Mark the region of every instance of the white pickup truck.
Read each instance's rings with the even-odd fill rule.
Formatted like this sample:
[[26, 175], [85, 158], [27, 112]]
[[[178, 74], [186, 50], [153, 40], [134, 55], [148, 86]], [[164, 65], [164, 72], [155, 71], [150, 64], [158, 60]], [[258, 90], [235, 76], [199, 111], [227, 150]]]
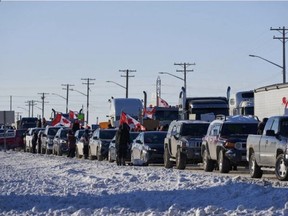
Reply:
[[288, 116], [274, 116], [269, 118], [266, 124], [262, 135], [249, 135], [247, 139], [247, 159], [249, 162], [249, 170], [251, 178], [262, 178], [263, 170], [274, 171], [277, 178], [282, 181], [288, 180], [288, 151], [287, 147], [288, 139]]

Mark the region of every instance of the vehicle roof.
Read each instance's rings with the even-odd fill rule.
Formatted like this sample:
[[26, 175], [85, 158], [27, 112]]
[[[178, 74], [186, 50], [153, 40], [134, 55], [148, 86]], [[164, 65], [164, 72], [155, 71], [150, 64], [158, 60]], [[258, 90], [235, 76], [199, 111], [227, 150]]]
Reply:
[[259, 121], [253, 116], [246, 116], [240, 115], [237, 115], [233, 116], [226, 116], [222, 118], [224, 119], [217, 119], [211, 122], [213, 123], [213, 122], [230, 123], [257, 123], [258, 125]]
[[170, 123], [174, 122], [172, 123], [177, 123], [181, 124], [185, 123], [186, 124], [197, 124], [195, 123], [199, 124], [202, 123], [209, 124], [209, 122], [200, 120], [174, 120]]

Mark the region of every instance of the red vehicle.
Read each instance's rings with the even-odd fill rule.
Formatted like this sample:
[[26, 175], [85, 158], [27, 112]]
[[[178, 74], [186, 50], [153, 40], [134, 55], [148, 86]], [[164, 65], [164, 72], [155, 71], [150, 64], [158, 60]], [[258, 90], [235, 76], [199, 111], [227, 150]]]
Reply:
[[6, 134], [4, 139], [4, 131], [0, 131], [0, 148], [4, 149], [5, 147], [5, 140], [6, 138], [6, 149], [8, 149], [23, 148], [24, 146], [24, 139], [23, 141], [24, 133], [27, 131], [24, 129], [20, 129], [16, 130], [10, 130], [6, 131]]

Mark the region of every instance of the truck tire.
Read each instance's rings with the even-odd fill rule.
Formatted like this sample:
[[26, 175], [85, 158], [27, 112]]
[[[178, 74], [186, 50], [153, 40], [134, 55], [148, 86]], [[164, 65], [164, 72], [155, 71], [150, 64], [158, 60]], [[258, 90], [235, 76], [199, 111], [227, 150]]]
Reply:
[[229, 160], [225, 155], [223, 150], [220, 150], [218, 156], [218, 160], [219, 172], [222, 173], [229, 173], [231, 165], [230, 166], [230, 162]]
[[165, 146], [164, 149], [164, 167], [167, 168], [172, 168], [173, 166], [173, 164], [170, 160], [170, 156], [167, 146]]
[[176, 168], [180, 170], [184, 170], [186, 168], [186, 164], [187, 156], [185, 153], [181, 152], [180, 148], [177, 149], [176, 160]]
[[259, 166], [258, 165], [256, 161], [255, 155], [256, 154], [252, 153], [249, 159], [249, 171], [251, 178], [261, 178], [263, 174], [263, 172]]
[[281, 181], [287, 181], [288, 179], [288, 168], [285, 164], [284, 158], [284, 154], [280, 154], [280, 156], [279, 154], [276, 160], [275, 171], [275, 173], [277, 178]]
[[208, 172], [212, 172], [214, 169], [214, 163], [210, 158], [209, 160], [208, 153], [208, 152], [206, 148], [204, 148], [203, 155], [203, 167], [204, 171]]
[[112, 152], [108, 151], [108, 160], [110, 163], [114, 162], [114, 159], [113, 161], [111, 157], [111, 153]]

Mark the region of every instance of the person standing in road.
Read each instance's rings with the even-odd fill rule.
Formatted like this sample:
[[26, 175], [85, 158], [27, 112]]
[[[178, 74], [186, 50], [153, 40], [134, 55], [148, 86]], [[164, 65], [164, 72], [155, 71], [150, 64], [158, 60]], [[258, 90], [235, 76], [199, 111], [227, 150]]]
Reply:
[[85, 159], [89, 158], [88, 157], [89, 143], [89, 137], [90, 139], [89, 133], [89, 129], [85, 129], [84, 133], [81, 138], [81, 140], [83, 143], [83, 154]]
[[36, 147], [37, 143], [38, 135], [37, 133], [39, 132], [35, 131], [34, 131], [32, 139], [32, 153], [36, 153]]
[[121, 165], [125, 166], [125, 160], [128, 147], [130, 140], [130, 129], [129, 125], [125, 122], [119, 126], [119, 127], [116, 133], [116, 144], [115, 142], [116, 148], [116, 161], [118, 166]]
[[67, 157], [69, 157], [73, 158], [75, 156], [76, 144], [76, 136], [75, 138], [74, 134], [72, 130], [69, 130], [68, 133], [67, 137], [68, 147], [68, 153]]

